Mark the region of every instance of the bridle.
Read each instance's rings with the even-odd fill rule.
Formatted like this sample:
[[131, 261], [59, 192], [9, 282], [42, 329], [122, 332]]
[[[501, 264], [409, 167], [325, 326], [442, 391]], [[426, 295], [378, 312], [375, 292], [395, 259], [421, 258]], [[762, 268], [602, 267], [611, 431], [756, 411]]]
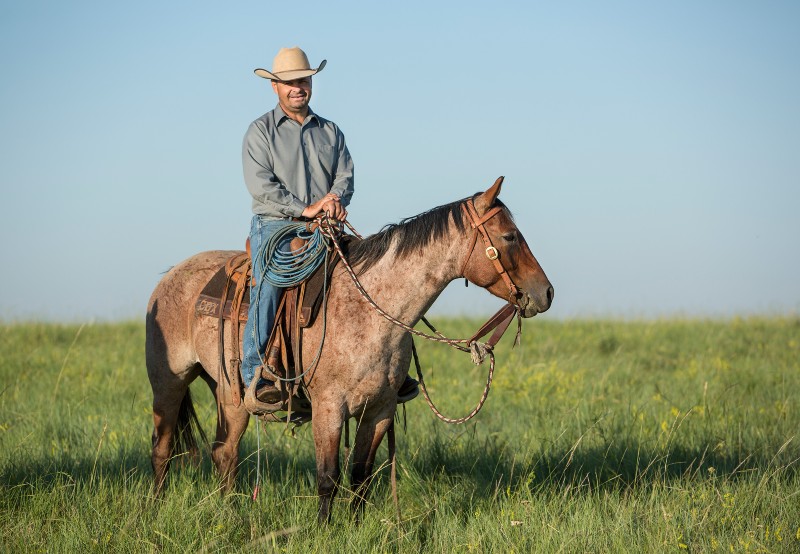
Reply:
[[467, 217], [474, 231], [466, 256], [461, 268], [460, 274], [466, 278], [464, 274], [467, 265], [472, 255], [479, 234], [480, 234], [486, 247], [485, 250], [486, 257], [491, 260], [496, 270], [509, 289], [509, 294], [508, 299], [509, 303], [518, 305], [519, 298], [522, 296], [520, 289], [514, 284], [502, 262], [499, 252], [493, 245], [488, 233], [485, 227], [485, 223], [503, 210], [503, 206], [496, 206], [488, 210], [481, 216], [477, 212], [472, 198], [464, 201], [461, 206]]

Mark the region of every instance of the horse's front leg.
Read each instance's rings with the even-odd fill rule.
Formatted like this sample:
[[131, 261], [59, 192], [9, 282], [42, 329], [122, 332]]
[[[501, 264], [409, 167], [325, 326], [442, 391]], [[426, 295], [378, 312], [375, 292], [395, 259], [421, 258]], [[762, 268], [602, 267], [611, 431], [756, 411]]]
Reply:
[[341, 408], [321, 405], [313, 407], [314, 413], [312, 424], [316, 455], [317, 479], [317, 488], [319, 499], [318, 522], [327, 524], [331, 518], [332, 503], [338, 488], [340, 476], [339, 451], [342, 428], [344, 419]]
[[396, 407], [396, 402], [389, 406], [385, 406], [377, 413], [371, 416], [365, 414], [360, 423], [357, 430], [353, 454], [351, 484], [354, 494], [352, 508], [357, 520], [361, 516], [373, 477], [373, 469], [377, 450], [392, 422]]

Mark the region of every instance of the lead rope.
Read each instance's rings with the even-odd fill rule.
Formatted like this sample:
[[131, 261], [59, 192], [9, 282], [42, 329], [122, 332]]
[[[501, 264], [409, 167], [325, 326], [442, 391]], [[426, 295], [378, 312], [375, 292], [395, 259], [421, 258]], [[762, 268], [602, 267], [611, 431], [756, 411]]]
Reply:
[[[436, 342], [448, 344], [452, 347], [464, 352], [472, 351], [470, 339], [450, 339], [443, 336], [433, 336], [417, 330], [390, 315], [377, 305], [362, 286], [352, 267], [347, 260], [334, 233], [329, 230], [330, 224], [326, 216], [322, 221], [324, 224], [319, 226], [331, 241], [344, 266], [349, 274], [361, 296], [383, 317], [392, 323], [402, 328], [412, 334]], [[467, 343], [470, 347], [460, 346]], [[349, 224], [347, 228], [351, 228]]]
[[[495, 364], [495, 359], [492, 346], [472, 339], [450, 339], [445, 337], [440, 333], [423, 317], [422, 319], [437, 336], [431, 335], [421, 332], [391, 316], [376, 304], [363, 287], [344, 254], [334, 232], [331, 232], [331, 224], [327, 217], [323, 217], [319, 226], [330, 240], [361, 296], [384, 318], [414, 335], [436, 342], [447, 344], [458, 350], [471, 353], [472, 361], [477, 365], [482, 364], [488, 354], [490, 361], [490, 365], [484, 390], [476, 407], [466, 416], [459, 418], [450, 418], [442, 414], [436, 407], [431, 400], [425, 384], [415, 346], [412, 339], [412, 352], [424, 397], [430, 408], [438, 419], [450, 424], [461, 424], [475, 417], [482, 408], [488, 396], [492, 382]], [[521, 330], [521, 322], [517, 309], [518, 327], [518, 337]], [[348, 228], [360, 237], [349, 223], [345, 222]], [[468, 347], [461, 346], [468, 343]]]
[[487, 376], [487, 381], [480, 399], [478, 403], [468, 415], [460, 418], [450, 418], [442, 414], [431, 400], [425, 384], [418, 356], [415, 345], [412, 338], [412, 353], [415, 364], [417, 374], [424, 397], [429, 407], [436, 417], [442, 421], [449, 424], [461, 424], [468, 421], [477, 415], [482, 408], [488, 397], [492, 383], [495, 364], [495, 359], [494, 354], [490, 349], [488, 353], [490, 360], [490, 364]]

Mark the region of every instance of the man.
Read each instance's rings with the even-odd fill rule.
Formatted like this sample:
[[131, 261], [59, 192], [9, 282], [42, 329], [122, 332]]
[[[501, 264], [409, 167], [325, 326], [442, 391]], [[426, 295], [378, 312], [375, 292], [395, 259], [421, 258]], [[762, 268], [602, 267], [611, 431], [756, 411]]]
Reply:
[[[272, 71], [256, 69], [255, 74], [270, 81], [278, 99], [278, 106], [251, 123], [245, 135], [243, 145], [243, 169], [245, 183], [253, 199], [252, 204], [254, 215], [251, 222], [250, 239], [254, 275], [258, 278], [263, 269], [261, 260], [255, 255], [269, 239], [293, 218], [313, 218], [324, 210], [331, 217], [342, 220], [346, 217], [346, 207], [353, 193], [353, 164], [342, 133], [335, 124], [315, 114], [309, 107], [312, 91], [312, 76], [322, 70], [326, 64], [325, 60], [315, 69], [311, 69], [307, 56], [300, 48], [281, 48], [274, 60]], [[273, 325], [281, 290], [264, 281], [259, 288], [251, 286], [250, 311], [244, 333], [242, 375], [246, 387], [262, 365], [263, 352]]]
[[[306, 54], [299, 48], [281, 48], [274, 60], [272, 70], [256, 69], [255, 74], [270, 81], [278, 100], [278, 106], [251, 123], [244, 137], [243, 150], [243, 166], [245, 183], [253, 199], [252, 206], [254, 214], [251, 224], [250, 243], [253, 259], [253, 272], [257, 280], [263, 269], [262, 262], [256, 254], [267, 241], [293, 218], [311, 219], [324, 211], [332, 218], [343, 221], [347, 215], [346, 209], [354, 190], [353, 163], [343, 134], [336, 124], [314, 113], [309, 106], [312, 93], [312, 77], [325, 67], [326, 59], [315, 69], [311, 68]], [[243, 380], [246, 387], [259, 371], [280, 298], [281, 290], [264, 281], [259, 287], [251, 287], [250, 310], [244, 333], [242, 371]], [[411, 382], [412, 394], [417, 396], [416, 382]], [[284, 250], [288, 248], [287, 240], [278, 247]]]

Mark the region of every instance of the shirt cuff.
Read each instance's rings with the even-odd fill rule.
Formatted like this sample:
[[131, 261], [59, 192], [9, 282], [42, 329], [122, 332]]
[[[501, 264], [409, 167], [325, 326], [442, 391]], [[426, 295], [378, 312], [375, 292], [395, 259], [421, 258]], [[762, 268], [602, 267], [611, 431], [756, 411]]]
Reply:
[[296, 198], [294, 198], [288, 208], [289, 215], [292, 217], [301, 217], [303, 212], [307, 206], [307, 205], [300, 200]]

